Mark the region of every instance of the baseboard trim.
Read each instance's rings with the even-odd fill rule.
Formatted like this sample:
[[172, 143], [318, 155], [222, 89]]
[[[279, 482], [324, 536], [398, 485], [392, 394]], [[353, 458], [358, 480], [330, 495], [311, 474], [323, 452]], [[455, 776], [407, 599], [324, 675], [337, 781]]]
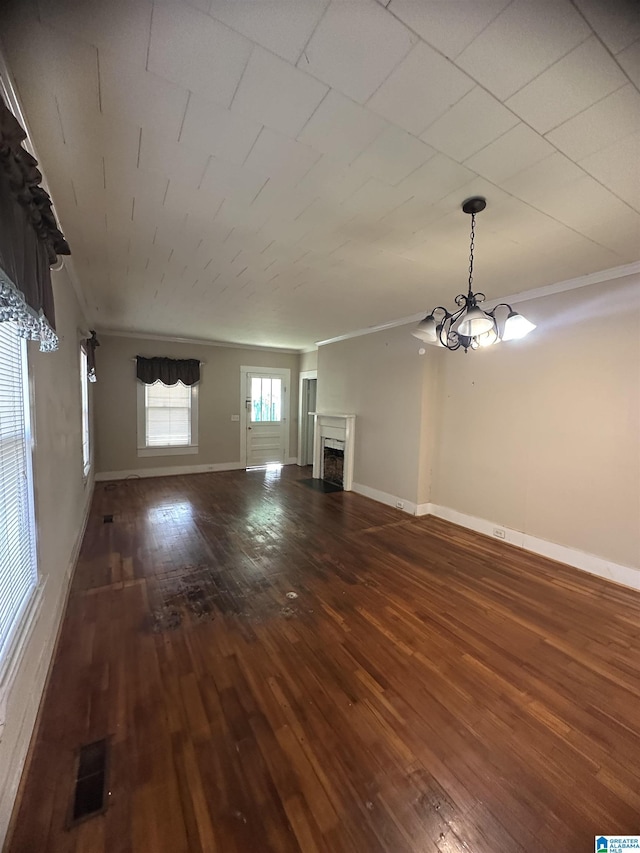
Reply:
[[504, 541], [517, 547], [557, 561], [589, 573], [640, 591], [640, 570], [613, 562], [601, 557], [508, 528], [501, 524], [465, 514], [453, 509], [432, 503], [418, 505], [418, 515], [429, 514], [488, 536], [494, 539], [494, 529], [499, 528], [505, 531]]
[[402, 497], [381, 491], [359, 483], [353, 482], [352, 487], [352, 491], [374, 500], [380, 503], [387, 505], [414, 516], [417, 514], [417, 504]]
[[170, 466], [101, 472], [97, 473], [95, 478], [98, 482], [131, 478], [147, 478], [200, 473], [220, 472], [245, 469], [241, 462], [230, 462], [228, 463], [220, 463], [193, 465]]
[[[450, 508], [431, 503], [417, 504], [395, 495], [354, 482], [353, 491], [378, 502], [399, 509], [411, 515], [420, 516], [432, 515], [495, 539], [494, 529], [499, 528], [505, 531], [505, 538], [497, 541], [503, 541], [520, 548], [625, 586], [640, 591], [640, 570], [611, 561], [601, 557], [509, 528], [498, 522], [494, 522], [469, 515]], [[398, 503], [402, 503], [404, 507], [398, 507]]]

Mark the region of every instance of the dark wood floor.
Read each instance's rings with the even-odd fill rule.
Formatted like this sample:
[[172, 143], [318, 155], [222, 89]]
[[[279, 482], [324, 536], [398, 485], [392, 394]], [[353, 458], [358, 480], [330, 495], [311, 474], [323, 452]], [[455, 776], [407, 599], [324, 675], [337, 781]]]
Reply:
[[[235, 472], [98, 484], [14, 834], [11, 853], [125, 853], [352, 851], [359, 853], [477, 853], [551, 850], [562, 853], [592, 850], [594, 834], [640, 833], [640, 595], [432, 518], [414, 519], [351, 493], [315, 493], [300, 481], [311, 472], [290, 466], [281, 472]], [[78, 746], [107, 735], [111, 737], [110, 797], [106, 813], [67, 830]]]

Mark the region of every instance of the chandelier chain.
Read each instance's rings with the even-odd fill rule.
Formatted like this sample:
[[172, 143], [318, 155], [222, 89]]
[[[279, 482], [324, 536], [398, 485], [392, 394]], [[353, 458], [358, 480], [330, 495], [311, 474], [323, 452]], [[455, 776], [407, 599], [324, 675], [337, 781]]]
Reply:
[[474, 251], [475, 227], [475, 213], [472, 213], [471, 218], [470, 246], [469, 265], [469, 294], [473, 293], [472, 292], [473, 273]]

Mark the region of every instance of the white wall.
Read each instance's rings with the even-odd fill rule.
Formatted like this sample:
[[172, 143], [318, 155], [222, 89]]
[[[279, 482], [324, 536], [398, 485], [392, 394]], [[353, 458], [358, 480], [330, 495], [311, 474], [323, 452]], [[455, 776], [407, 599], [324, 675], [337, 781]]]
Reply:
[[318, 362], [318, 350], [300, 353], [300, 370], [301, 372], [305, 371], [316, 370]]
[[[289, 458], [297, 455], [298, 427], [298, 378], [300, 355], [291, 353], [236, 347], [213, 346], [100, 335], [100, 382], [96, 384], [96, 469], [99, 474], [163, 469], [182, 468], [186, 466], [240, 466], [241, 424], [231, 420], [232, 415], [238, 415], [241, 408], [240, 365], [291, 369], [290, 393]], [[137, 383], [134, 359], [136, 355], [200, 359], [203, 363], [198, 395], [199, 415], [199, 449], [197, 454], [187, 455], [137, 457]]]
[[[423, 395], [434, 383], [438, 352], [432, 347], [423, 358], [417, 355], [419, 342], [411, 336], [407, 327], [399, 327], [322, 346], [318, 350], [318, 411], [356, 413], [355, 441], [354, 489], [373, 497], [372, 490], [378, 493], [377, 498], [395, 504], [396, 499], [404, 501], [409, 511], [428, 499], [428, 485], [423, 472], [431, 470], [431, 434], [423, 435]], [[427, 418], [425, 408], [425, 428], [431, 423], [431, 409]]]
[[446, 353], [441, 361], [442, 392], [438, 406], [438, 445], [432, 499], [435, 504], [626, 566], [640, 569], [640, 279], [637, 275], [523, 303], [520, 310], [539, 327], [526, 338], [470, 354]]
[[408, 511], [433, 512], [491, 534], [494, 525], [507, 528], [507, 540], [640, 588], [640, 405], [640, 276], [631, 276], [522, 303], [520, 310], [539, 326], [528, 338], [476, 352], [447, 352], [431, 346], [421, 358], [417, 353], [419, 343], [411, 335], [410, 325], [320, 347], [318, 359], [318, 409], [356, 413], [356, 466], [354, 481], [365, 486], [363, 493], [391, 504], [394, 495], [405, 500]]
[[28, 353], [35, 435], [34, 472], [39, 572], [44, 584], [42, 606], [8, 698], [5, 728], [0, 743], [0, 848], [5, 836], [65, 603], [69, 583], [92, 494], [92, 479], [84, 483], [81, 438], [81, 409], [78, 329], [86, 327], [66, 270], [53, 274], [58, 336], [61, 348], [55, 353], [40, 354], [36, 343], [30, 343]]

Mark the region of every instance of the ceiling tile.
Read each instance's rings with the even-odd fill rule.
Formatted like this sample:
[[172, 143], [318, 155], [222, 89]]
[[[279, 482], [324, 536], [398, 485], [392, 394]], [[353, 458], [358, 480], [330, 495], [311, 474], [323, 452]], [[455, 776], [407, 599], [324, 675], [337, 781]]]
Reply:
[[383, 131], [354, 161], [353, 166], [389, 184], [396, 185], [435, 154], [433, 149], [413, 136], [391, 125]]
[[634, 212], [622, 201], [588, 174], [571, 184], [570, 191], [558, 193], [546, 205], [548, 213], [565, 225], [611, 250], [635, 258], [640, 240], [640, 214]]
[[311, 118], [298, 138], [322, 153], [331, 155], [350, 162], [356, 158], [387, 126], [384, 120], [332, 89]]
[[474, 84], [470, 78], [426, 44], [419, 42], [376, 92], [368, 102], [368, 107], [413, 134], [418, 136], [434, 121], [469, 91], [473, 88]]
[[460, 55], [455, 62], [502, 101], [511, 95], [587, 38], [590, 33], [589, 26], [568, 0], [514, 0]]
[[261, 123], [242, 115], [235, 111], [231, 111], [200, 95], [191, 94], [179, 138], [185, 145], [197, 150], [201, 150], [237, 165], [241, 165], [255, 142], [262, 127]]
[[640, 133], [636, 133], [580, 161], [580, 165], [588, 172], [636, 210], [640, 210]]
[[481, 220], [482, 234], [486, 231], [496, 232], [501, 235], [504, 239], [514, 243], [523, 245], [532, 240], [547, 237], [562, 227], [554, 218], [532, 207], [525, 202], [512, 196], [502, 193], [498, 201], [492, 193], [486, 192], [488, 204]]
[[[201, 182], [209, 159], [207, 154], [201, 151], [195, 151], [184, 144], [176, 142], [168, 136], [152, 136], [143, 132], [140, 143], [140, 155], [138, 163], [139, 168], [150, 174], [159, 175], [172, 183], [167, 196], [173, 197], [179, 189], [183, 188], [185, 192], [193, 192], [197, 190]], [[107, 179], [109, 179], [109, 169], [107, 169]]]
[[308, 146], [295, 141], [286, 136], [277, 133], [264, 127], [243, 166], [248, 169], [277, 181], [284, 181], [288, 183], [296, 183], [305, 175], [321, 156], [319, 152]]
[[335, 204], [339, 204], [367, 181], [369, 176], [367, 172], [348, 165], [346, 160], [324, 154], [298, 184], [301, 189], [309, 194], [311, 198], [318, 196]]
[[487, 179], [499, 184], [531, 165], [547, 157], [554, 152], [553, 146], [541, 136], [522, 123], [518, 125], [465, 161], [465, 165]]
[[421, 138], [435, 148], [462, 162], [510, 129], [518, 123], [518, 118], [491, 95], [479, 87], [475, 87], [446, 113], [438, 119], [422, 134]]
[[116, 124], [123, 121], [129, 121], [133, 116], [140, 127], [167, 134], [177, 140], [187, 104], [188, 91], [134, 65], [124, 63], [113, 55], [100, 53], [99, 70], [100, 75], [102, 112]]
[[640, 89], [640, 39], [617, 55], [617, 60], [636, 86]]
[[304, 0], [304, 2], [277, 2], [257, 3], [253, 0], [215, 0], [209, 5], [207, 0], [208, 10], [213, 17], [288, 61], [292, 63], [296, 62], [303, 48], [328, 5], [329, 0]]
[[293, 67], [283, 60], [257, 46], [253, 52], [233, 101], [233, 109], [240, 113], [250, 116], [272, 129], [295, 137], [304, 126], [327, 92], [327, 87], [309, 75]]
[[183, 0], [183, 2], [186, 2], [190, 5], [199, 10], [206, 13], [209, 13], [212, 0]]
[[213, 157], [209, 161], [204, 177], [201, 183], [201, 189], [205, 195], [211, 194], [216, 196], [221, 196], [227, 199], [240, 201], [244, 203], [250, 203], [260, 190], [264, 182], [264, 178], [251, 172], [247, 169], [238, 167]]
[[373, 178], [372, 178], [348, 198], [343, 205], [350, 218], [364, 219], [369, 222], [376, 222], [396, 208], [413, 195], [407, 188], [392, 187]]
[[545, 135], [547, 139], [573, 160], [577, 161], [635, 132], [640, 130], [640, 94], [631, 84], [627, 84]]
[[[51, 100], [56, 99], [58, 104], [67, 107], [69, 115], [88, 110], [91, 120], [95, 120], [99, 107], [98, 68], [97, 51], [95, 47], [63, 32], [40, 24], [34, 17], [2, 20], [2, 45], [14, 76], [19, 83], [20, 96], [26, 99], [23, 109], [37, 101], [29, 96], [37, 92]], [[32, 53], [20, 48], [27, 39]]]
[[428, 43], [453, 60], [512, 0], [484, 0], [480, 3], [475, 0], [455, 0], [451, 3], [440, 0], [391, 0], [387, 8]]
[[615, 0], [615, 2], [602, 2], [602, 0], [576, 0], [576, 4], [591, 26], [610, 50], [616, 55], [640, 37], [640, 4], [635, 0]]
[[545, 133], [625, 84], [627, 78], [594, 35], [510, 98], [506, 104], [524, 120], [540, 133]]
[[300, 67], [359, 103], [364, 103], [374, 92], [417, 41], [417, 37], [387, 12], [374, 0], [333, 0], [298, 62]]
[[[92, 316], [122, 327], [179, 334], [187, 326], [192, 335], [296, 345], [407, 314], [459, 291], [469, 222], [460, 212], [461, 199], [474, 193], [488, 197], [488, 210], [480, 220], [479, 275], [492, 295], [547, 283], [637, 259], [640, 236], [639, 187], [634, 166], [640, 144], [638, 96], [627, 82], [612, 94], [599, 95], [612, 59], [607, 52], [593, 50], [596, 75], [581, 63], [571, 77], [570, 62], [592, 49], [588, 29], [565, 26], [575, 7], [563, 0], [516, 1], [502, 11], [503, 0], [395, 0], [372, 11], [369, 24], [357, 25], [370, 0], [335, 0], [315, 39], [312, 31], [325, 9], [325, 0], [187, 0], [178, 6], [170, 0], [155, 0], [151, 71], [145, 68], [150, 16], [149, 0], [118, 0], [100, 7], [95, 0], [41, 0], [42, 23], [34, 13], [35, 3], [13, 0], [2, 19], [2, 37], [62, 225], [69, 237]], [[478, 71], [510, 91], [526, 86], [523, 101], [543, 83], [548, 87], [537, 99], [542, 115], [559, 110], [564, 121], [546, 139], [522, 122], [509, 128], [506, 111], [478, 84], [441, 55], [462, 51], [467, 60], [485, 39]], [[606, 24], [593, 24], [628, 72], [640, 78], [640, 43], [629, 23], [616, 29], [608, 12]], [[361, 98], [405, 38], [405, 25], [435, 46], [417, 43], [398, 63], [364, 108], [334, 87]], [[311, 39], [318, 74], [335, 74], [333, 91], [313, 76], [305, 57], [296, 69], [306, 39]], [[355, 47], [336, 54], [343, 31], [331, 24], [334, 17], [350, 22]], [[500, 44], [494, 27], [508, 15], [515, 15]], [[329, 292], [342, 300], [339, 315], [319, 298]], [[546, 67], [555, 62], [561, 73], [555, 85]], [[389, 20], [389, 43], [376, 24]], [[588, 16], [593, 0], [576, 0]], [[438, 154], [418, 134], [444, 149]]]
[[545, 199], [552, 198], [557, 192], [565, 192], [568, 185], [584, 177], [584, 171], [561, 153], [557, 152], [528, 167], [509, 179], [501, 182], [501, 187], [508, 192], [542, 210], [546, 212]]
[[433, 204], [458, 188], [463, 186], [475, 177], [473, 172], [442, 154], [437, 154], [398, 185], [398, 189], [408, 197], [414, 196]]
[[251, 42], [203, 13], [186, 4], [166, 1], [154, 4], [148, 63], [148, 70], [190, 90], [216, 100], [225, 106], [229, 106], [252, 49]]
[[56, 0], [56, 2], [42, 2], [38, 4], [41, 21], [70, 36], [76, 37], [101, 49], [107, 50], [120, 59], [143, 68], [146, 63], [152, 8], [152, 0], [111, 0], [107, 4], [101, 0]]

